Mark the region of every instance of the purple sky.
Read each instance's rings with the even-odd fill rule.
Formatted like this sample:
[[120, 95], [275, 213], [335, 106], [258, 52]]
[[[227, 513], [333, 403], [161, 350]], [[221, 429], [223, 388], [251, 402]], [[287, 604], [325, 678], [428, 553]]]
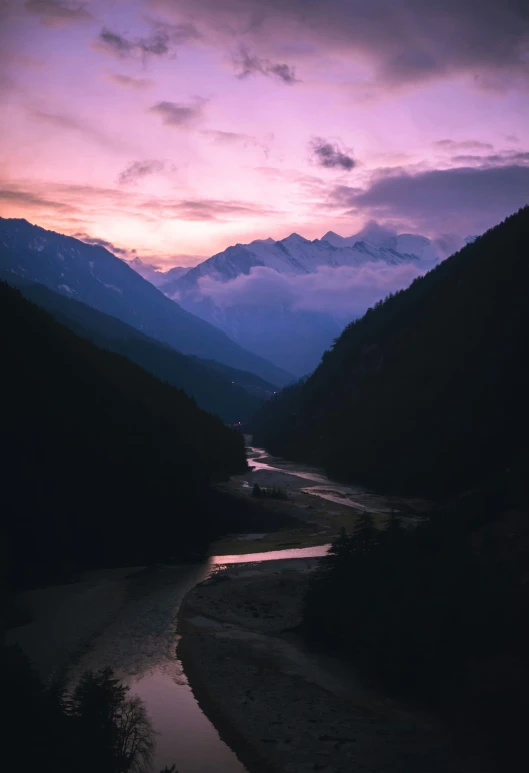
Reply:
[[481, 232], [529, 201], [529, 6], [518, 0], [206, 0], [0, 0], [0, 215], [22, 217], [54, 230], [102, 239], [160, 265], [191, 264], [232, 244], [270, 236], [279, 239], [294, 231], [313, 239], [330, 230], [349, 236], [371, 218], [396, 228], [448, 240]]

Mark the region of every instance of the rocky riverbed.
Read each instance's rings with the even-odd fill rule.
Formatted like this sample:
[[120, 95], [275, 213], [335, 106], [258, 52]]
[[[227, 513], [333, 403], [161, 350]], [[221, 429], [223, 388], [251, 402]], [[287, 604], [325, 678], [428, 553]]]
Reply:
[[178, 651], [200, 705], [252, 771], [349, 773], [356, 771], [383, 773], [453, 773], [465, 770], [457, 761], [448, 740], [432, 718], [388, 700], [343, 664], [309, 651], [291, 629], [300, 622], [302, 600], [308, 579], [318, 559], [291, 559], [226, 567], [187, 593], [178, 618], [181, 638]]

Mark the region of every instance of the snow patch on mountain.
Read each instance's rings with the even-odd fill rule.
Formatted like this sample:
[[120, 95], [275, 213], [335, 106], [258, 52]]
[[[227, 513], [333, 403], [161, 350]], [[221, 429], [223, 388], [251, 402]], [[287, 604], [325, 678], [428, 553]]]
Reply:
[[295, 233], [281, 240], [265, 239], [232, 246], [187, 271], [185, 275], [160, 286], [162, 290], [171, 297], [177, 296], [181, 299], [200, 291], [198, 282], [206, 276], [219, 281], [231, 281], [241, 275], [248, 275], [254, 268], [261, 267], [272, 269], [282, 274], [303, 276], [317, 272], [320, 268], [358, 267], [371, 263], [394, 266], [405, 264], [418, 265], [422, 271], [430, 268], [440, 260], [438, 251], [430, 240], [423, 236], [411, 234], [396, 234], [374, 223], [370, 223], [358, 233], [350, 237], [342, 237], [329, 230], [322, 239], [309, 240]]

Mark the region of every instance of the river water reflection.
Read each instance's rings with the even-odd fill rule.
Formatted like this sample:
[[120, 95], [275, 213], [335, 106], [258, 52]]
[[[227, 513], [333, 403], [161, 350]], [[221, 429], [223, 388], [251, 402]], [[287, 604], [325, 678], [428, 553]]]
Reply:
[[[157, 734], [154, 772], [175, 763], [178, 773], [243, 773], [246, 769], [234, 753], [223, 741], [196, 701], [175, 651], [178, 643], [177, 618], [180, 605], [187, 592], [221, 566], [235, 563], [320, 557], [327, 553], [328, 545], [304, 548], [295, 548], [252, 554], [214, 556], [200, 564], [180, 566], [165, 566], [139, 573], [130, 580], [125, 601], [114, 619], [94, 641], [91, 649], [82, 656], [71, 674], [73, 680], [85, 669], [112, 668], [120, 679], [144, 700]], [[365, 509], [365, 492], [354, 487], [336, 484], [318, 471], [292, 464], [283, 460], [273, 460], [277, 467], [271, 465], [261, 449], [248, 447], [248, 461], [255, 470], [272, 470], [313, 483], [302, 491], [359, 509]], [[370, 509], [383, 512], [380, 501], [375, 504], [370, 498]]]
[[233, 752], [222, 740], [214, 727], [201, 710], [192, 692], [180, 661], [176, 656], [178, 611], [183, 597], [196, 583], [206, 579], [218, 565], [286, 558], [311, 557], [325, 555], [327, 545], [302, 549], [294, 549], [233, 556], [216, 556], [200, 564], [180, 566], [166, 566], [139, 573], [131, 579], [126, 600], [114, 619], [96, 639], [89, 651], [84, 654], [69, 674], [73, 681], [86, 669], [112, 668], [120, 679], [144, 700], [157, 734], [154, 771], [158, 771], [166, 765], [176, 764], [177, 773], [243, 773], [246, 769]]

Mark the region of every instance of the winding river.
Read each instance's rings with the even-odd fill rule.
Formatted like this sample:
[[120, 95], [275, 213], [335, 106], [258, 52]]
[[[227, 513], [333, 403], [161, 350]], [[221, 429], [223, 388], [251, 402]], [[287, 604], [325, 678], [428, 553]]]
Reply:
[[[219, 566], [243, 562], [257, 562], [281, 558], [318, 557], [326, 554], [328, 545], [288, 549], [260, 553], [214, 556], [203, 563], [183, 566], [165, 566], [136, 574], [129, 581], [125, 599], [113, 619], [95, 639], [70, 674], [73, 679], [85, 670], [109, 667], [144, 700], [156, 733], [155, 772], [167, 765], [176, 764], [177, 773], [243, 773], [246, 769], [231, 749], [223, 742], [215, 728], [200, 708], [188, 683], [182, 664], [175, 653], [178, 641], [177, 626], [178, 612], [182, 599], [195, 584], [205, 579]], [[366, 492], [362, 489], [334, 483], [319, 471], [280, 459], [269, 460], [264, 450], [248, 446], [248, 462], [253, 471], [271, 471], [307, 481], [311, 485], [301, 489], [306, 493], [358, 509], [366, 508]], [[386, 503], [369, 498], [370, 509], [388, 512]]]

